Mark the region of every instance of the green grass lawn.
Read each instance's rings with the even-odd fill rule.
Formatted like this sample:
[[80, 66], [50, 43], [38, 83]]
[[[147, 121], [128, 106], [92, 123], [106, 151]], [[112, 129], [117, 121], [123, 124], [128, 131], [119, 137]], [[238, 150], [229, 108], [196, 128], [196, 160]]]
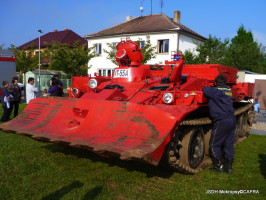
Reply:
[[[144, 164], [131, 161], [124, 161], [114, 158], [106, 158], [98, 156], [88, 151], [55, 144], [38, 142], [30, 138], [0, 131], [0, 199], [14, 200], [35, 199], [42, 199], [46, 200], [55, 199], [89, 199], [112, 199], [117, 200], [130, 199], [142, 199], [146, 200], [151, 199], [165, 200], [170, 199], [266, 199], [266, 180], [266, 137], [251, 134], [248, 139], [236, 147], [236, 152], [235, 161], [233, 166], [234, 170], [232, 175], [221, 173], [216, 173], [206, 169], [195, 175], [187, 175], [179, 173], [173, 173], [164, 169]], [[260, 194], [206, 194], [207, 190], [228, 190], [232, 191], [247, 190], [258, 190]], [[2, 109], [0, 109], [0, 115], [2, 115]], [[21, 108], [25, 108], [25, 103]]]

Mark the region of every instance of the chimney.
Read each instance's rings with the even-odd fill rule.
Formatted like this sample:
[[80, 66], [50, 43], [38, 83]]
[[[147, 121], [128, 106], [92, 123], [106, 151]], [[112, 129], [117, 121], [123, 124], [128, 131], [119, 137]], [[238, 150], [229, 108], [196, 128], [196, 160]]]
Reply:
[[175, 10], [174, 13], [174, 21], [178, 23], [180, 23], [181, 12], [177, 10]]
[[57, 30], [53, 30], [53, 32], [59, 32]]
[[131, 16], [127, 16], [126, 19], [126, 21], [129, 21], [133, 19], [133, 17]]
[[64, 31], [68, 31], [70, 29], [65, 28]]

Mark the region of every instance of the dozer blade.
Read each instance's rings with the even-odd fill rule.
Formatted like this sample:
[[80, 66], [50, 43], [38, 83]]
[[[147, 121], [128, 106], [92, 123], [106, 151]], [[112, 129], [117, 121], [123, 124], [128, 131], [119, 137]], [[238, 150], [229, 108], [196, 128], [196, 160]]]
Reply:
[[[141, 159], [153, 152], [162, 144], [168, 134], [175, 126], [180, 119], [172, 114], [159, 107], [155, 106], [140, 105], [133, 103], [117, 101], [112, 101], [85, 99], [63, 98], [50, 98], [39, 98], [32, 100], [19, 116], [8, 122], [0, 125], [0, 129], [7, 132], [14, 132], [18, 134], [27, 135], [36, 139], [67, 143], [72, 146], [86, 147], [98, 153], [109, 153], [118, 155], [122, 159], [130, 159], [134, 158]], [[183, 116], [182, 112], [188, 112], [184, 110], [176, 115]]]

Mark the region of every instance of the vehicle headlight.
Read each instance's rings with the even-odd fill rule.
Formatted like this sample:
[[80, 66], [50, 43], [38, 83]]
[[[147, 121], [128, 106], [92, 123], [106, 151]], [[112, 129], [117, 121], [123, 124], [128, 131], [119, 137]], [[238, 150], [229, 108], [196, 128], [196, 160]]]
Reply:
[[89, 86], [92, 90], [93, 89], [97, 87], [97, 80], [93, 79], [90, 79], [89, 82]]
[[79, 92], [79, 90], [77, 88], [73, 88], [72, 91], [73, 96], [77, 95]]
[[163, 95], [163, 99], [164, 103], [169, 104], [173, 102], [173, 95], [170, 93], [166, 93]]

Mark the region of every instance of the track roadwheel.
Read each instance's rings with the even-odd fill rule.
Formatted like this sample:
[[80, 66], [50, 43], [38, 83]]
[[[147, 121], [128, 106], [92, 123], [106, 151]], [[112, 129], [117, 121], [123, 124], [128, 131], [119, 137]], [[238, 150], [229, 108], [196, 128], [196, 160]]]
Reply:
[[210, 126], [208, 126], [204, 129], [205, 133], [204, 138], [205, 142], [204, 140], [205, 146], [205, 155], [208, 156], [209, 156], [209, 142], [211, 137], [212, 127]]
[[247, 113], [243, 113], [240, 117], [239, 128], [239, 137], [242, 137], [246, 136], [249, 128], [248, 120], [248, 116]]
[[256, 118], [256, 112], [254, 111], [254, 107], [251, 107], [248, 112], [248, 123], [250, 126], [251, 127], [254, 122], [255, 124]]
[[168, 164], [173, 170], [189, 174], [194, 174], [199, 172], [211, 163], [209, 157], [207, 156], [204, 157], [204, 132], [201, 126], [180, 126], [172, 139], [169, 143], [165, 153], [166, 153], [164, 158], [167, 160]]
[[181, 147], [179, 151], [180, 158], [180, 162], [181, 162], [193, 169], [196, 169], [201, 163], [204, 157], [204, 146], [205, 148], [204, 141], [204, 133], [202, 127], [198, 126], [194, 127], [187, 127], [184, 131], [184, 135], [185, 134], [181, 141]]
[[235, 143], [239, 138], [240, 132], [241, 130], [240, 125], [241, 121], [241, 117], [238, 116], [236, 119], [237, 122], [235, 130]]

